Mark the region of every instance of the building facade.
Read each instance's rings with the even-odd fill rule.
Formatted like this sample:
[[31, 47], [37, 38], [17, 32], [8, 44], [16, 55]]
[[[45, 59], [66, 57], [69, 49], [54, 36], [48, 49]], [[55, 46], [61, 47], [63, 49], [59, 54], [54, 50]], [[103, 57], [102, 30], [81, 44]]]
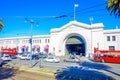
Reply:
[[[33, 36], [32, 44], [33, 46], [33, 50], [35, 49], [34, 53], [36, 50], [40, 52], [45, 52], [55, 54], [57, 56], [64, 56], [66, 54], [75, 54], [85, 56], [89, 56], [89, 55], [94, 53], [94, 48], [95, 48], [103, 50], [120, 50], [120, 29], [106, 30], [104, 30], [104, 25], [101, 23], [94, 24], [88, 25], [90, 24], [81, 23], [76, 21], [72, 21], [67, 24], [59, 28], [55, 28], [50, 30], [50, 34], [48, 35]], [[19, 52], [23, 51], [22, 50], [22, 48], [27, 48], [28, 53], [30, 50], [30, 45], [29, 41], [30, 37], [29, 36], [23, 37], [5, 38], [1, 38], [0, 41], [0, 47], [11, 47], [9, 48], [17, 47]], [[37, 50], [38, 49], [40, 50]]]

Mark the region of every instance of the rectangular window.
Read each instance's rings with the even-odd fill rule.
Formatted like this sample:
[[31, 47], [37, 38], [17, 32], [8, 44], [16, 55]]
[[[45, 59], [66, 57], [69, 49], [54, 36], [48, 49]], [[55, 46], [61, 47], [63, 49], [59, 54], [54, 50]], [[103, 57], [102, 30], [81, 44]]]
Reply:
[[47, 39], [45, 39], [45, 43], [47, 43]]
[[115, 50], [115, 46], [109, 46], [109, 50]]
[[35, 43], [37, 43], [37, 40], [35, 40]]
[[41, 39], [39, 41], [41, 44]]
[[35, 43], [35, 40], [32, 40], [33, 43]]
[[37, 40], [37, 43], [39, 43], [39, 40]]
[[107, 36], [107, 41], [110, 41], [110, 36]]
[[112, 41], [116, 41], [116, 37], [114, 36], [112, 36]]
[[50, 43], [50, 40], [48, 38], [48, 43]]

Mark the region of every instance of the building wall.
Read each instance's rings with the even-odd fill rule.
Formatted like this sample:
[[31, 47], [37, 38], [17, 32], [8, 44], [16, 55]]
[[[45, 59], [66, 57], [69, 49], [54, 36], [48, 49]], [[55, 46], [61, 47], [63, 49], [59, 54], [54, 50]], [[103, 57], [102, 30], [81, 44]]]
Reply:
[[[120, 50], [120, 29], [110, 30], [104, 30], [104, 25], [101, 23], [94, 24], [90, 25], [82, 23], [76, 21], [72, 21], [67, 24], [59, 28], [55, 28], [50, 30], [50, 34], [49, 35], [45, 35], [33, 36], [33, 45], [32, 43], [33, 47], [35, 45], [39, 45], [40, 47], [40, 51], [43, 52], [44, 52], [44, 47], [45, 45], [49, 45], [49, 53], [50, 53], [54, 54], [58, 56], [62, 56], [66, 54], [65, 46], [67, 39], [71, 36], [77, 36], [81, 37], [81, 40], [82, 38], [85, 44], [85, 52], [87, 57], [89, 54], [93, 54], [94, 52], [94, 47], [99, 48], [97, 49], [108, 50], [109, 48], [109, 46], [115, 46], [115, 50]], [[23, 36], [25, 37], [21, 37], [5, 38], [0, 38], [0, 48], [3, 47], [8, 47], [13, 48], [18, 46], [19, 48], [19, 52], [21, 52], [21, 51], [20, 47], [24, 45], [30, 47], [29, 39], [30, 39], [30, 36]], [[112, 41], [112, 36], [115, 36], [116, 41]], [[107, 41], [107, 36], [110, 36], [110, 41]], [[30, 48], [29, 49], [28, 51], [30, 51]]]
[[104, 49], [104, 44], [103, 46], [104, 42], [104, 34], [103, 36], [104, 32], [103, 34], [103, 28], [99, 28], [95, 29], [93, 27], [92, 32], [92, 38], [91, 36], [92, 42], [92, 54], [94, 51], [94, 47], [101, 49]]
[[[72, 22], [68, 23], [69, 24], [57, 29], [53, 29], [51, 32], [51, 40], [50, 38], [51, 42], [51, 52], [53, 52], [57, 55], [65, 55], [65, 42], [68, 37], [73, 35], [77, 35], [83, 37], [84, 40], [90, 40], [88, 39], [89, 37], [90, 30], [89, 29], [85, 29], [83, 28], [79, 25], [74, 25], [74, 22], [70, 23]], [[53, 46], [55, 49], [55, 51], [52, 50]], [[87, 42], [86, 44], [88, 44]]]
[[[88, 54], [95, 52], [93, 51], [94, 49], [94, 45], [95, 47], [97, 43], [101, 43], [99, 44], [103, 43], [104, 38], [103, 33], [103, 24], [99, 24], [89, 25], [81, 23], [75, 22], [77, 21], [73, 21], [69, 23], [68, 24], [63, 26], [64, 27], [53, 29], [51, 31], [51, 40], [50, 38], [51, 42], [51, 53], [53, 50], [52, 51], [53, 46], [55, 49], [54, 53], [57, 55], [63, 55], [67, 54], [65, 52], [65, 43], [67, 39], [71, 36], [72, 36], [76, 35], [80, 37], [84, 40], [86, 49], [85, 53], [86, 51], [86, 56], [88, 56]], [[100, 48], [104, 48], [102, 46], [104, 45], [101, 45]], [[92, 43], [92, 47], [91, 45]]]
[[[22, 46], [28, 46], [28, 51], [30, 51], [30, 45], [29, 41], [30, 37], [28, 36], [23, 36], [25, 37], [21, 37], [7, 38], [1, 38], [0, 41], [0, 49], [1, 47], [8, 48], [16, 48], [18, 45], [19, 49], [18, 48], [19, 51], [17, 52], [21, 53], [22, 52], [21, 49]], [[40, 46], [41, 53], [42, 52], [44, 52], [44, 47], [45, 45], [49, 45], [50, 41], [50, 36], [48, 35], [43, 35], [39, 36], [33, 36], [32, 45], [33, 46], [37, 46], [35, 45]]]
[[[115, 48], [115, 50], [120, 50], [120, 29], [115, 29], [111, 30], [105, 30], [104, 33], [105, 40], [104, 38], [105, 45], [105, 49], [108, 50], [109, 50], [109, 46], [114, 46]], [[108, 42], [107, 38], [109, 35], [110, 39]], [[113, 40], [113, 38], [115, 35], [115, 40]]]

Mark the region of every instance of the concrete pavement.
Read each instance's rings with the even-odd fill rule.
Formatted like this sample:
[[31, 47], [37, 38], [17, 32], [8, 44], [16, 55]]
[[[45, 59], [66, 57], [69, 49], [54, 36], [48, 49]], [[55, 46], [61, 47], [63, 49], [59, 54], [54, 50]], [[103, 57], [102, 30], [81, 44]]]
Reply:
[[[120, 80], [120, 74], [119, 73], [120, 69], [119, 64], [104, 63], [95, 63], [87, 58], [83, 57], [80, 57], [81, 61], [82, 61], [81, 66], [83, 67], [87, 67], [94, 70], [97, 70], [106, 74], [114, 77], [118, 80]], [[57, 69], [53, 68], [45, 68], [33, 67], [33, 68], [26, 66], [24, 66], [20, 65], [22, 66], [15, 64], [8, 64], [10, 65], [7, 64], [2, 67], [10, 68], [9, 67], [14, 69], [15, 68], [19, 68], [19, 70], [21, 70], [25, 71], [38, 73], [50, 76], [54, 76], [54, 72], [55, 73]], [[111, 67], [110, 70], [108, 69], [101, 68], [103, 67], [101, 65], [106, 65]], [[100, 69], [99, 67], [100, 66]], [[97, 68], [94, 68], [95, 67]]]

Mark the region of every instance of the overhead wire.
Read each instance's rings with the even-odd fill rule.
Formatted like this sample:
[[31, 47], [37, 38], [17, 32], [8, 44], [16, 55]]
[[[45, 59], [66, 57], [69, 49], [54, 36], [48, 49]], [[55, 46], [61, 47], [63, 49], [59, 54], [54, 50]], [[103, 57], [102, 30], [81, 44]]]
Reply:
[[[51, 19], [62, 18], [69, 17], [73, 17], [73, 13], [75, 12], [71, 12], [66, 14], [55, 16], [0, 16], [0, 17], [7, 18], [30, 18], [28, 19], [33, 18], [37, 18], [40, 19], [38, 18], [45, 19]], [[76, 10], [76, 15], [80, 15], [84, 14], [84, 15], [88, 13], [90, 14], [90, 12], [95, 12], [93, 13], [97, 12], [105, 10], [105, 9], [102, 8], [98, 9], [94, 9], [105, 5], [107, 3], [101, 3], [99, 4], [85, 8], [78, 10]]]
[[[90, 14], [91, 12], [95, 12], [93, 13], [105, 10], [104, 8], [96, 9], [96, 8], [104, 6], [106, 3], [102, 3], [100, 4], [99, 4], [85, 8], [78, 10], [76, 10], [76, 15], [79, 15], [84, 14], [84, 15], [88, 13]], [[71, 12], [66, 14], [65, 14], [58, 17], [55, 18], [58, 18], [69, 17], [73, 17], [73, 13], [75, 12]], [[102, 15], [103, 15], [103, 14], [102, 13]]]
[[77, 15], [81, 15], [82, 14], [86, 15], [87, 14], [91, 14], [91, 12], [95, 12], [93, 13], [99, 12], [104, 10], [106, 9], [99, 9], [95, 10], [90, 10], [77, 13], [75, 14]]
[[77, 12], [80, 12], [92, 9], [94, 8], [103, 6], [105, 3], [101, 3], [101, 4], [96, 5], [85, 8], [81, 9], [82, 10], [77, 10]]

